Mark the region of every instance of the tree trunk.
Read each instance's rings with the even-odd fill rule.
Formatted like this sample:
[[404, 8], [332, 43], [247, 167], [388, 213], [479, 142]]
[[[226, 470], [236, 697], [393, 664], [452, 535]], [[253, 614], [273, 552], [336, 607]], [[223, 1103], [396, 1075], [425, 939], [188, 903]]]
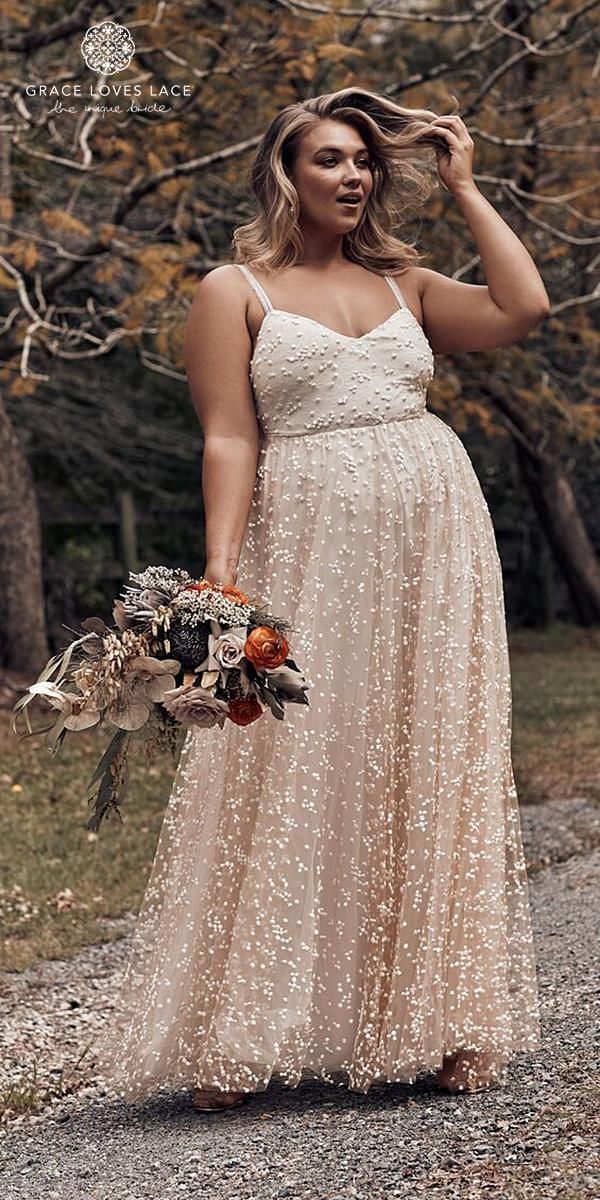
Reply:
[[[7, 411], [0, 391], [0, 665], [18, 673], [38, 675], [49, 654], [44, 610], [40, 522], [38, 502], [32, 472]], [[7, 130], [0, 130], [0, 213], [7, 223], [13, 218], [11, 142]], [[11, 352], [11, 334], [5, 340], [3, 359], [8, 362]], [[7, 34], [8, 19], [3, 12], [0, 24], [1, 33]]]
[[577, 619], [586, 626], [600, 621], [600, 563], [597, 553], [578, 509], [576, 497], [566, 469], [546, 439], [546, 432], [540, 429], [521, 401], [513, 397], [505, 382], [488, 380], [489, 396], [503, 416], [505, 423], [513, 435], [521, 476], [554, 556], [554, 560], [567, 585]]
[[[568, 474], [547, 439], [541, 451], [541, 436], [533, 421], [509, 396], [497, 394], [493, 397], [497, 405], [509, 419], [514, 434], [519, 468], [558, 568], [566, 582], [578, 620], [584, 626], [600, 621], [600, 562], [577, 507], [577, 502]], [[517, 86], [522, 100], [523, 124], [528, 133], [537, 132], [536, 83], [539, 61], [534, 55], [527, 55], [511, 74], [511, 99], [515, 101]], [[525, 148], [516, 180], [522, 190], [536, 190], [539, 156], [535, 140]], [[526, 227], [525, 215], [516, 209], [512, 216], [512, 229], [522, 238]], [[506, 19], [510, 23], [522, 16], [522, 8], [513, 0], [507, 4]], [[531, 35], [531, 19], [527, 16], [517, 25], [521, 36]]]
[[40, 521], [35, 487], [32, 473], [0, 395], [0, 546], [0, 663], [9, 670], [37, 675], [49, 655], [44, 613]]
[[522, 476], [543, 529], [554, 554], [556, 562], [566, 582], [579, 622], [585, 627], [600, 621], [600, 563], [578, 510], [572, 486], [566, 472], [558, 460], [545, 455], [533, 457], [521, 442], [517, 440], [517, 453]]

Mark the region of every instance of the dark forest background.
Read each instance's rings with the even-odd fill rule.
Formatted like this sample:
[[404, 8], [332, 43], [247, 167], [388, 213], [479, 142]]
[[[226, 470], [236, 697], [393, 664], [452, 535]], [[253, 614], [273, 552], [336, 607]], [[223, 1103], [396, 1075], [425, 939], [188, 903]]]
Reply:
[[[600, 620], [600, 412], [597, 370], [600, 239], [596, 169], [598, 141], [596, 2], [420, 3], [384, 5], [223, 0], [178, 5], [25, 3], [6, 0], [2, 10], [0, 171], [0, 661], [9, 671], [34, 672], [84, 614], [106, 615], [129, 570], [155, 561], [201, 573], [204, 561], [201, 473], [202, 439], [183, 371], [182, 340], [186, 315], [198, 281], [209, 269], [232, 260], [231, 231], [254, 213], [247, 177], [262, 129], [279, 108], [295, 100], [358, 83], [414, 106], [447, 113], [457, 96], [461, 115], [475, 141], [475, 181], [532, 252], [552, 301], [550, 315], [522, 343], [492, 352], [438, 357], [428, 405], [457, 431], [471, 455], [493, 516], [504, 572], [509, 626], [545, 626], [560, 619], [589, 628]], [[428, 253], [424, 265], [471, 283], [485, 282], [467, 225], [449, 194], [438, 188], [420, 212], [408, 212], [399, 234]], [[128, 26], [136, 50], [127, 69], [111, 77], [90, 71], [79, 49], [87, 27], [108, 18]], [[103, 111], [102, 84], [139, 84], [138, 110]], [[83, 86], [88, 102], [65, 98], [63, 112], [30, 88], [52, 83]], [[190, 95], [167, 99], [167, 112], [152, 112], [152, 97], [162, 85], [187, 84]]]

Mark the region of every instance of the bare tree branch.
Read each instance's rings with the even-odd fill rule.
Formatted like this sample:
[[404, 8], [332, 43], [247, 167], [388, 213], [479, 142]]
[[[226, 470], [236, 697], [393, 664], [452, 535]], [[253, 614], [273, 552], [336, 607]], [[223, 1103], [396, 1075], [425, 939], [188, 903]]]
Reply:
[[378, 4], [370, 6], [368, 11], [354, 8], [335, 7], [335, 9], [325, 4], [309, 3], [305, 0], [272, 0], [273, 4], [286, 10], [317, 18], [329, 14], [336, 17], [344, 17], [362, 19], [366, 16], [370, 19], [377, 18], [397, 22], [446, 25], [469, 24], [482, 19], [490, 8], [496, 7], [498, 0], [492, 0], [488, 3], [474, 3], [472, 11], [455, 14], [445, 14], [432, 10], [419, 9], [415, 10], [401, 11], [397, 8], [384, 8]]
[[572, 191], [556, 195], [548, 195], [523, 189], [513, 178], [491, 174], [475, 173], [474, 177], [477, 183], [488, 183], [506, 190], [528, 201], [553, 207], [563, 207], [579, 219], [594, 224], [599, 224], [598, 220], [572, 207], [570, 203], [573, 198], [583, 195], [594, 194], [596, 190], [596, 184], [590, 184]]
[[[523, 59], [531, 54], [531, 49], [527, 46], [502, 62], [496, 69], [489, 74], [481, 88], [472, 98], [467, 110], [467, 115], [476, 110], [485, 96], [493, 89], [504, 75], [511, 70]], [[580, 17], [592, 11], [599, 6], [600, 0], [587, 0], [580, 7], [565, 14], [554, 28], [550, 31], [535, 44], [536, 53], [541, 53], [542, 49], [565, 35]]]
[[572, 307], [580, 306], [590, 304], [594, 304], [600, 301], [600, 283], [592, 292], [585, 295], [570, 297], [551, 306], [549, 315], [555, 315]]
[[51, 25], [38, 30], [34, 29], [16, 32], [10, 31], [0, 35], [0, 49], [10, 53], [28, 53], [68, 37], [73, 33], [86, 29], [91, 15], [95, 7], [95, 0], [80, 0], [72, 13]]

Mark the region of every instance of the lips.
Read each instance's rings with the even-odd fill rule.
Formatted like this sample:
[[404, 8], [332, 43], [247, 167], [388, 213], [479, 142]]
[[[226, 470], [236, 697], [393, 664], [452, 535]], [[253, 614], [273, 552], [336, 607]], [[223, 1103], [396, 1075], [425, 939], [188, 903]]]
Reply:
[[360, 203], [360, 198], [358, 197], [350, 198], [352, 197], [342, 197], [337, 199], [337, 203], [342, 204], [353, 207], [358, 207]]

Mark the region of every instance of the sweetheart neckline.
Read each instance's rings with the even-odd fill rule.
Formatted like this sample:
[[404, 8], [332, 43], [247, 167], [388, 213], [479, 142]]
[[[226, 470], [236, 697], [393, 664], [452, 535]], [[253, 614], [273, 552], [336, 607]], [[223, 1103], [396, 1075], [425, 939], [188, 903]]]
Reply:
[[433, 350], [422, 326], [409, 307], [405, 305], [397, 308], [382, 322], [371, 330], [357, 337], [339, 332], [308, 316], [272, 307], [268, 309], [264, 316], [257, 334], [251, 360], [252, 366], [259, 346], [261, 334], [266, 321], [270, 314], [276, 314], [293, 317], [310, 323], [334, 336], [350, 342], [360, 343], [372, 336], [388, 325], [390, 321], [400, 314], [407, 313], [421, 333], [429, 349], [433, 361]]

